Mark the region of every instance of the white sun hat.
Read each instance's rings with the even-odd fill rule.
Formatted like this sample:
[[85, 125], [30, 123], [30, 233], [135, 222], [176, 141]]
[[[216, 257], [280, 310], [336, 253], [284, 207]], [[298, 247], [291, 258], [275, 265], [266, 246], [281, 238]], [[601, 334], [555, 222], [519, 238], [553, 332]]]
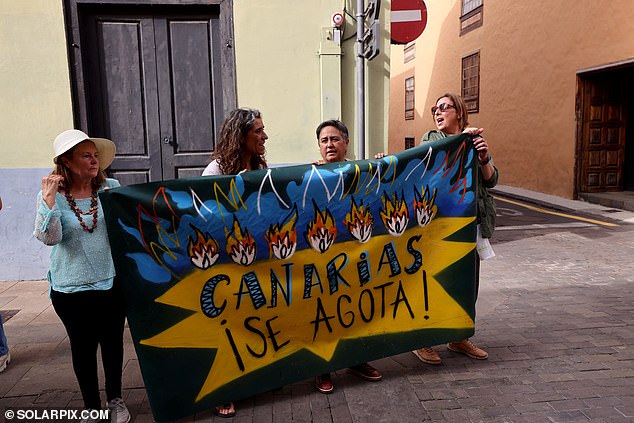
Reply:
[[111, 164], [114, 159], [116, 150], [115, 144], [110, 140], [103, 138], [93, 138], [81, 131], [76, 129], [71, 129], [60, 133], [55, 139], [53, 144], [54, 152], [53, 162], [57, 165], [59, 156], [70, 150], [78, 144], [84, 141], [89, 140], [95, 144], [98, 152], [100, 169], [104, 170]]

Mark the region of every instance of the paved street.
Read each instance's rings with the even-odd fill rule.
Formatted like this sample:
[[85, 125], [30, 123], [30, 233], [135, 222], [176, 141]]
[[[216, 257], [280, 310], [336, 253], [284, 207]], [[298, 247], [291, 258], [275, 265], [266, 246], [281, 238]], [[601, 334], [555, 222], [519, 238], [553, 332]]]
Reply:
[[[585, 220], [570, 218], [559, 209], [553, 214], [515, 204], [498, 199], [500, 219], [493, 245], [497, 256], [483, 263], [474, 342], [489, 352], [489, 360], [475, 361], [437, 346], [444, 363], [437, 366], [422, 364], [411, 352], [373, 362], [384, 374], [384, 380], [376, 383], [364, 382], [341, 370], [334, 376], [335, 392], [329, 396], [316, 392], [311, 379], [238, 402], [235, 422], [470, 422], [634, 422], [634, 213], [590, 206], [585, 203], [565, 201], [567, 210], [578, 209]], [[0, 412], [6, 407], [31, 407], [48, 408], [81, 407], [81, 399], [72, 370], [69, 347], [64, 330], [47, 297], [47, 284], [43, 281], [0, 282], [0, 310], [11, 317], [5, 325], [13, 357], [11, 364], [0, 376]], [[127, 330], [123, 394], [136, 422], [153, 421], [130, 336]], [[184, 421], [226, 421], [206, 412]], [[607, 226], [595, 222], [613, 223], [618, 226]]]

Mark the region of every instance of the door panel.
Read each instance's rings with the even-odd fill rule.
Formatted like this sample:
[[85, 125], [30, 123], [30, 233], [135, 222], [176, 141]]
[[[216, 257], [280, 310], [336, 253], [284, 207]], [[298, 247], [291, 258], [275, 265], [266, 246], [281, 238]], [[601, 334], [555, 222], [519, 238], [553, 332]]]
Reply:
[[222, 119], [222, 108], [218, 108], [223, 98], [218, 96], [214, 82], [218, 59], [214, 61], [213, 50], [219, 50], [218, 39], [211, 35], [218, 32], [218, 16], [208, 15], [199, 16], [178, 19], [168, 18], [156, 22], [156, 31], [159, 91], [161, 100], [166, 99], [170, 101], [169, 107], [161, 107], [162, 155], [163, 177], [166, 179], [199, 176], [210, 159], [210, 154], [213, 149], [216, 126]]
[[634, 70], [630, 69], [626, 74], [625, 78], [626, 82], [626, 92], [625, 94], [628, 126], [626, 128], [626, 141], [624, 173], [624, 190], [634, 191], [634, 110]]
[[586, 78], [583, 82], [583, 124], [582, 147], [581, 180], [581, 192], [598, 192], [623, 190], [623, 170], [625, 155], [625, 136], [626, 120], [623, 95], [624, 91], [623, 79], [606, 76], [597, 75]]
[[151, 22], [145, 22], [146, 28], [142, 29], [143, 22], [109, 22], [99, 21], [98, 26], [99, 43], [103, 48], [102, 62], [103, 76], [102, 86], [105, 123], [111, 137], [118, 140], [119, 154], [148, 156], [147, 143], [136, 143], [131, 141], [137, 139], [146, 139], [143, 121], [143, 96], [144, 90], [140, 54], [143, 47], [140, 35], [144, 32], [151, 31]]
[[85, 52], [86, 64], [89, 134], [107, 137], [116, 144], [117, 152], [114, 162], [109, 169], [109, 173], [123, 184], [142, 183], [162, 179], [160, 153], [160, 145], [155, 142], [159, 136], [158, 103], [153, 30], [153, 19], [96, 13], [88, 15], [87, 24], [83, 29], [84, 44], [91, 47]]
[[198, 48], [197, 44], [206, 45], [211, 44], [208, 35], [210, 29], [207, 22], [171, 22], [169, 26], [170, 30], [170, 53], [172, 66], [174, 123], [175, 137], [179, 147], [177, 152], [184, 153], [205, 151], [209, 150], [211, 140], [207, 138], [208, 134], [214, 132], [213, 116], [214, 116], [211, 81], [212, 77], [211, 70], [212, 64], [210, 53], [207, 49]]
[[137, 9], [132, 6], [114, 11], [96, 6], [86, 10], [85, 26], [81, 30], [83, 43], [82, 48], [86, 71], [86, 90], [88, 109], [88, 131], [95, 136], [104, 136], [113, 140], [117, 147], [117, 155], [109, 171], [124, 184], [138, 183], [182, 177], [199, 176], [209, 161], [213, 149], [216, 129], [223, 118], [222, 76], [219, 56], [221, 47], [218, 8], [206, 8], [206, 13], [185, 14], [176, 9], [146, 8]]

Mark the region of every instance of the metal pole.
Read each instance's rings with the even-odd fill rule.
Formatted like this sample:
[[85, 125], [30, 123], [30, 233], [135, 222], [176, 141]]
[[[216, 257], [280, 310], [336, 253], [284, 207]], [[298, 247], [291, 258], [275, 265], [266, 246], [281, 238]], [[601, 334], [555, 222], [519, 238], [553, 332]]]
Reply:
[[363, 56], [363, 37], [365, 30], [364, 19], [365, 21], [365, 0], [356, 0], [356, 47], [357, 51], [356, 64], [357, 76], [356, 80], [357, 84], [357, 90], [356, 94], [357, 98], [357, 155], [356, 159], [361, 160], [365, 159], [365, 59]]

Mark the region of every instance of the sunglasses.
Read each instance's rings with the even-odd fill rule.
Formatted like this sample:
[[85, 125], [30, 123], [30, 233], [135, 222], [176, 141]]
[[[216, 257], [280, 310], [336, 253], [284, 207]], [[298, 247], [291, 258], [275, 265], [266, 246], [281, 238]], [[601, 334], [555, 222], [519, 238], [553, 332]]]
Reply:
[[449, 109], [455, 109], [457, 108], [453, 105], [446, 103], [442, 103], [438, 106], [433, 106], [431, 109], [432, 116], [433, 115], [435, 115], [436, 111], [439, 110], [443, 112]]

